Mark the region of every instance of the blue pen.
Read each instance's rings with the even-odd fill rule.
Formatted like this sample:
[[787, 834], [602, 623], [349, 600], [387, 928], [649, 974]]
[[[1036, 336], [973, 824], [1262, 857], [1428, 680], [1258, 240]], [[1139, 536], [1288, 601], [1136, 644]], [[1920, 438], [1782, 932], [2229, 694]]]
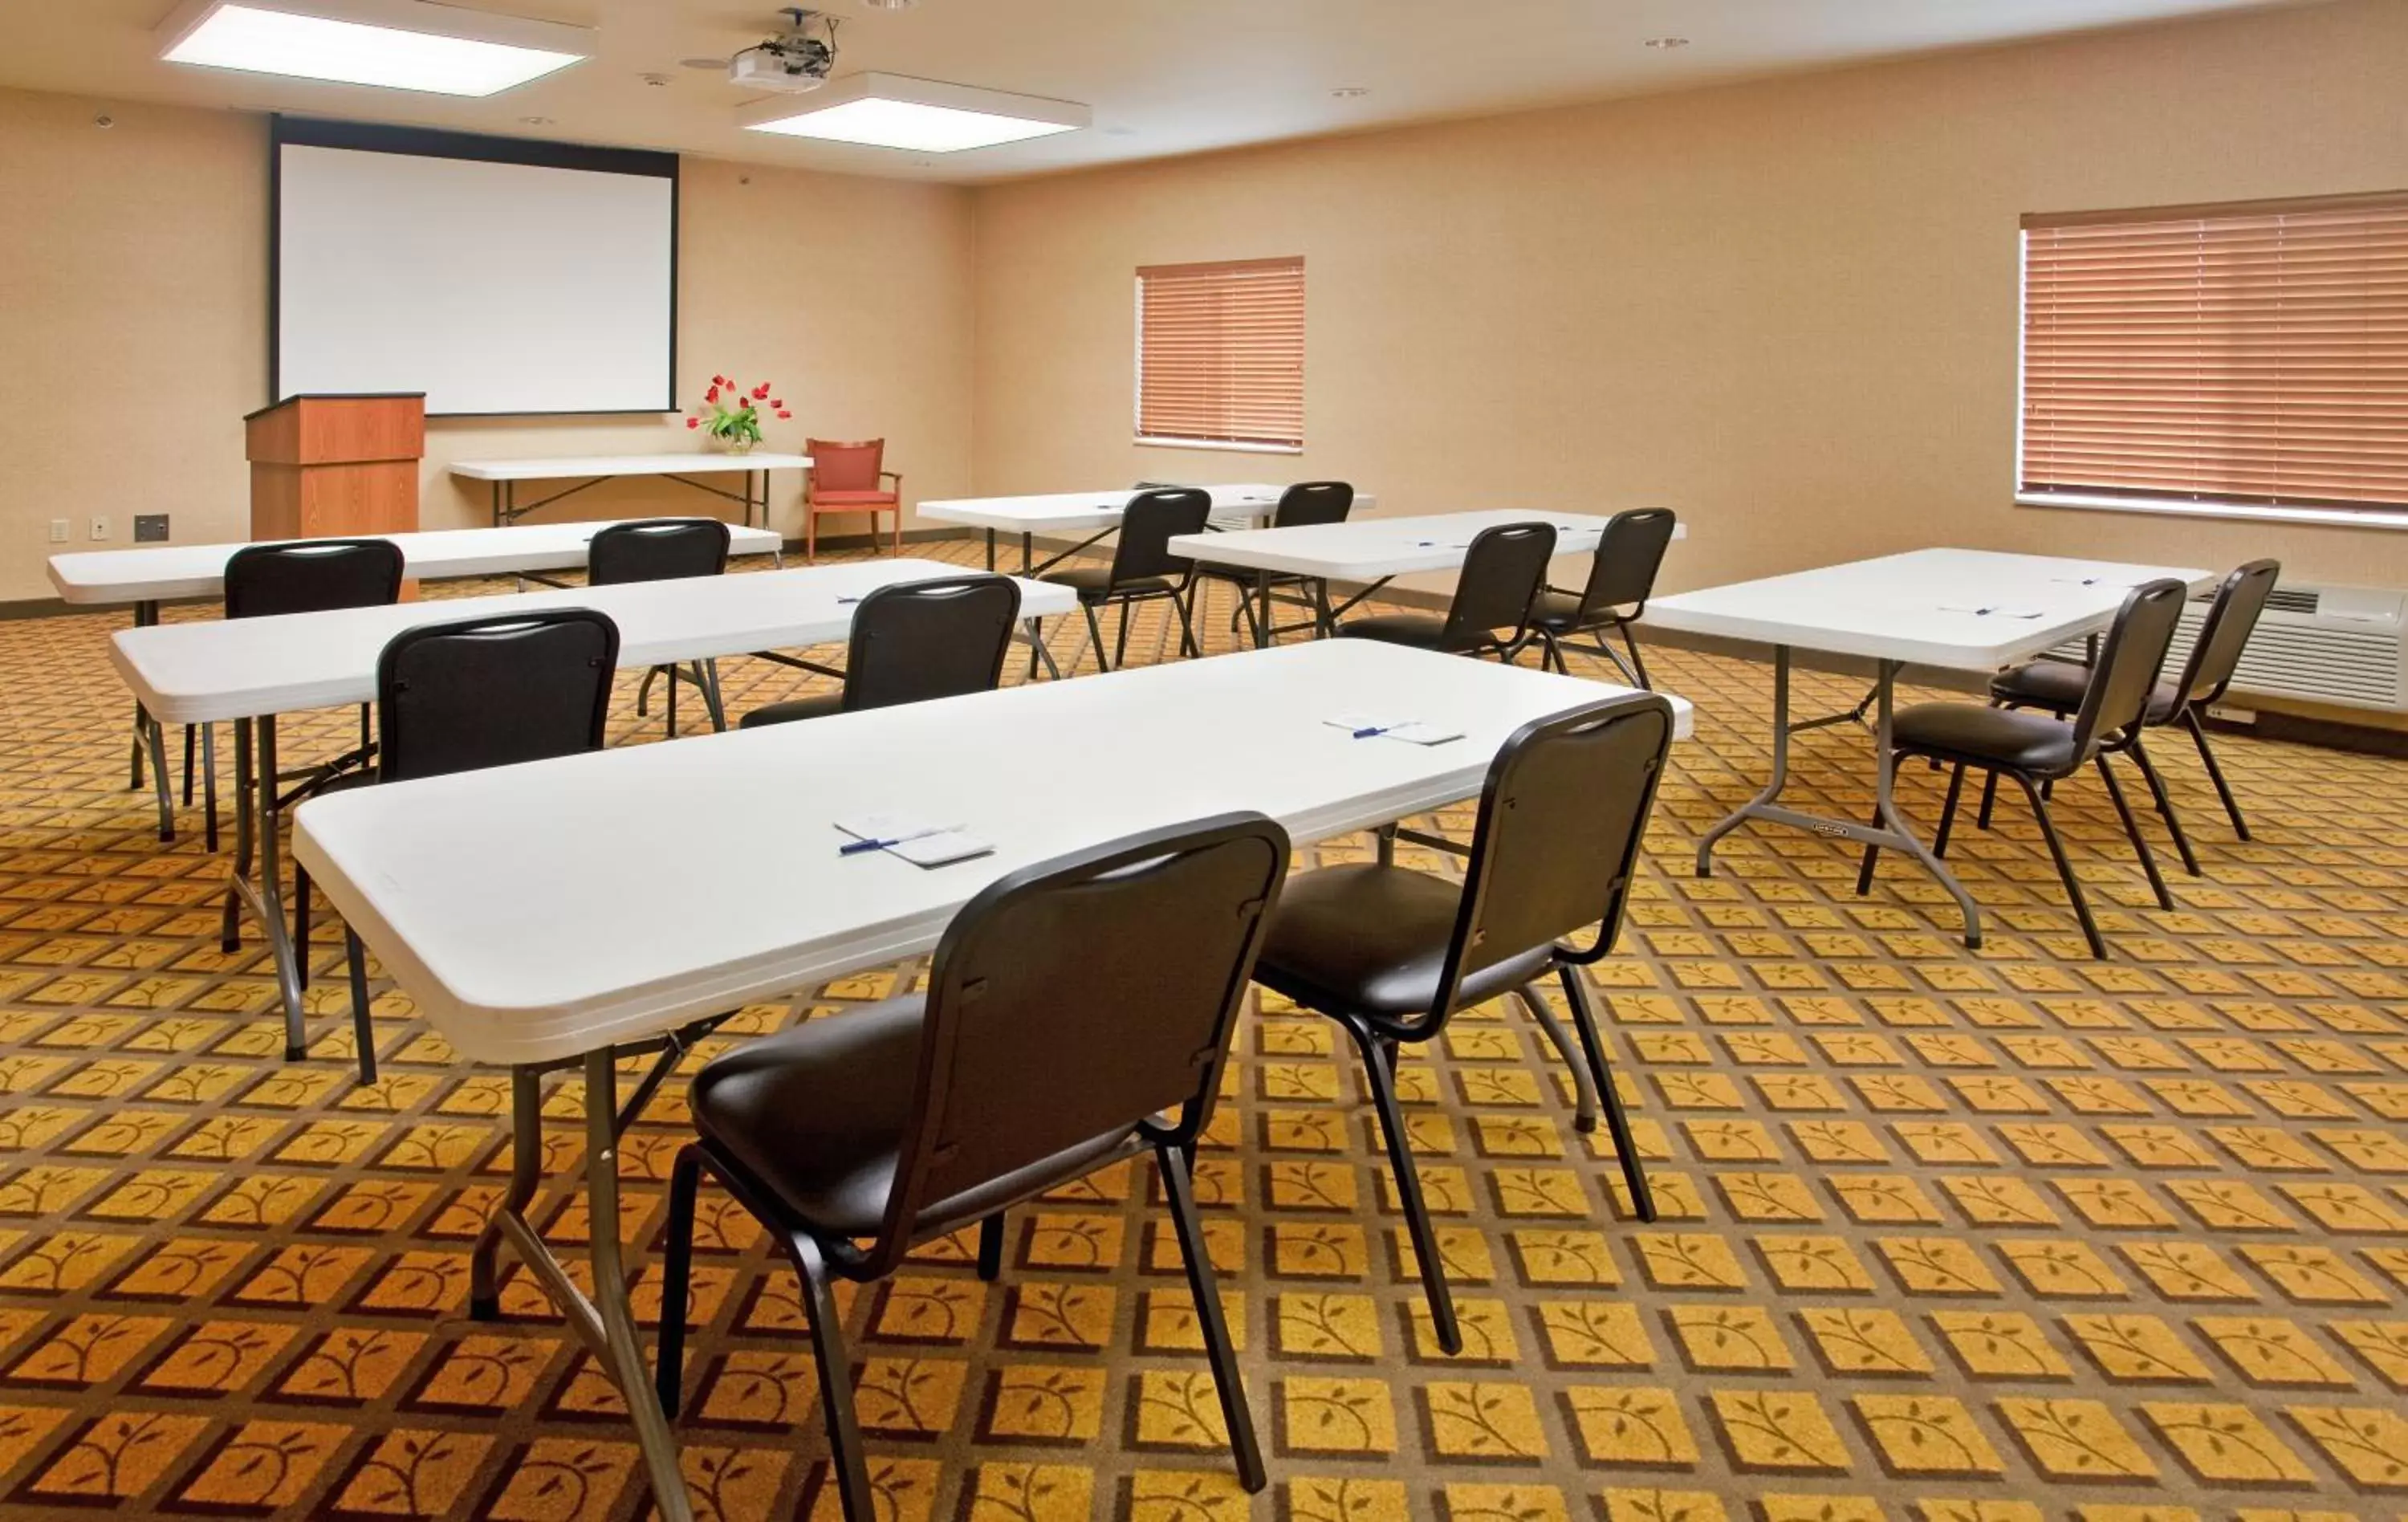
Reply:
[[845, 844], [839, 847], [839, 856], [847, 856], [883, 850], [905, 842], [900, 840], [862, 839]]
[[858, 596], [841, 596], [836, 599], [838, 605], [853, 604], [859, 603], [863, 599]]
[[1357, 739], [1381, 736], [1390, 732], [1395, 726], [1374, 726], [1356, 729], [1352, 732], [1352, 738]]

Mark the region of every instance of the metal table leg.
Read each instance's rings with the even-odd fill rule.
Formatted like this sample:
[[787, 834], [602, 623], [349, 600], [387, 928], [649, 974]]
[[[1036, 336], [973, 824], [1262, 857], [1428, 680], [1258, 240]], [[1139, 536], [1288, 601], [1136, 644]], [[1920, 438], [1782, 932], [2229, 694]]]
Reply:
[[1061, 672], [1043, 639], [1040, 620], [1032, 616], [1025, 622], [1026, 632], [1025, 639], [1031, 647], [1033, 659], [1042, 663], [1051, 680], [1061, 681]]
[[[260, 922], [278, 979], [286, 1031], [285, 1060], [300, 1060], [306, 1054], [301, 964], [286, 926], [279, 883], [280, 845], [275, 715], [236, 720], [235, 728], [237, 813], [236, 853], [222, 916], [221, 946], [229, 953], [239, 946], [239, 912], [246, 908]], [[260, 866], [256, 882], [249, 874], [255, 846]]]
[[996, 530], [990, 526], [984, 530], [985, 570], [989, 573], [995, 572], [996, 557]]
[[[155, 791], [158, 840], [171, 844], [176, 838], [173, 796], [165, 758], [164, 729], [137, 701], [135, 706], [131, 750], [129, 790], [138, 790], [145, 784], [145, 756]], [[136, 603], [134, 617], [136, 628], [155, 626], [160, 620], [157, 601], [147, 600]]]
[[1831, 839], [1843, 839], [1912, 854], [1953, 896], [1962, 912], [1966, 945], [1977, 950], [1982, 942], [1979, 907], [1955, 875], [1913, 831], [1896, 806], [1894, 793], [1893, 715], [1895, 681], [1903, 662], [1880, 661], [1874, 688], [1876, 764], [1874, 824], [1828, 818], [1778, 805], [1787, 780], [1788, 741], [1794, 734], [1836, 724], [1860, 722], [1862, 709], [1793, 724], [1789, 719], [1792, 650], [1783, 645], [1774, 649], [1774, 705], [1771, 774], [1763, 790], [1708, 831], [1698, 843], [1695, 875], [1711, 876], [1713, 848], [1726, 835], [1752, 818], [1806, 829]]

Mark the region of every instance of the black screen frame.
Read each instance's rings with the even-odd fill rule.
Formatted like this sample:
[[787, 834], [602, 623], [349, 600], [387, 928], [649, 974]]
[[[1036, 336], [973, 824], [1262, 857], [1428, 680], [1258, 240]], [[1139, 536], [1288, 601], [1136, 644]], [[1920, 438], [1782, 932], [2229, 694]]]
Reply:
[[661, 408], [482, 412], [429, 412], [429, 418], [572, 417], [656, 416], [683, 410], [678, 397], [681, 227], [681, 159], [677, 153], [294, 116], [271, 114], [269, 142], [268, 310], [267, 362], [270, 405], [280, 395], [282, 151], [286, 146], [314, 147], [666, 179], [671, 194], [667, 393]]

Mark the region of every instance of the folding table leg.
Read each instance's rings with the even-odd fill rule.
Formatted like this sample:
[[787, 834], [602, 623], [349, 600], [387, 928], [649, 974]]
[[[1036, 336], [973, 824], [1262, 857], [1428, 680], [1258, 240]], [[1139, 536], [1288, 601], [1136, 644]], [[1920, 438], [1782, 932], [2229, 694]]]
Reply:
[[1711, 875], [1713, 849], [1719, 840], [1743, 824], [1756, 809], [1773, 803], [1785, 788], [1788, 758], [1791, 652], [1788, 646], [1775, 646], [1774, 669], [1771, 776], [1754, 799], [1715, 825], [1699, 841], [1696, 855], [1695, 875], [1702, 879]]

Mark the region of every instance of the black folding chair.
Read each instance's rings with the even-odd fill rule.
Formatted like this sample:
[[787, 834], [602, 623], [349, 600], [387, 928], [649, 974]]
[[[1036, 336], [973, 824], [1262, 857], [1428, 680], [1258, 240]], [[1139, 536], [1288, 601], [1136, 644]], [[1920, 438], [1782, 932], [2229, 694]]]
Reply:
[[[397, 601], [404, 578], [405, 558], [400, 547], [384, 538], [354, 538], [269, 542], [246, 546], [228, 557], [223, 573], [224, 616], [230, 619], [282, 615], [390, 605]], [[184, 726], [183, 803], [192, 804], [194, 774], [194, 730], [199, 730], [204, 787], [206, 845], [213, 853], [219, 846], [213, 725]], [[297, 798], [324, 785], [327, 781], [369, 764], [376, 754], [367, 705], [360, 706], [359, 745], [339, 757], [285, 774], [303, 783], [290, 797]]]
[[[720, 575], [724, 572], [731, 537], [727, 524], [712, 517], [629, 521], [611, 524], [595, 533], [588, 546], [588, 584], [595, 586]], [[681, 682], [694, 685], [701, 696], [715, 731], [726, 727], [715, 660], [699, 660], [681, 666], [666, 665], [650, 668], [638, 692], [638, 715], [645, 714], [653, 680], [666, 677], [665, 724], [669, 738], [677, 734], [677, 693]]]
[[[1570, 648], [1606, 657], [1638, 688], [1651, 687], [1632, 626], [1641, 617], [1677, 524], [1676, 515], [1668, 509], [1638, 509], [1614, 513], [1601, 535], [1585, 585], [1578, 593], [1549, 587], [1541, 592], [1530, 619], [1547, 660], [1559, 672], [1570, 675], [1562, 652], [1574, 636], [1592, 635], [1596, 644]], [[1618, 631], [1627, 651], [1627, 660], [1612, 646], [1608, 635]]]
[[[1208, 582], [1226, 582], [1235, 590], [1238, 601], [1230, 623], [1233, 632], [1241, 619], [1246, 623], [1255, 648], [1265, 648], [1283, 633], [1319, 629], [1327, 610], [1326, 579], [1221, 566], [1200, 562], [1189, 597], [1190, 620]], [[1326, 481], [1295, 483], [1284, 489], [1268, 526], [1275, 528], [1312, 526], [1344, 523], [1356, 495], [1351, 483]], [[1303, 623], [1278, 626], [1273, 611], [1276, 605], [1300, 608], [1315, 616]]]
[[896, 1271], [913, 1244], [979, 1224], [978, 1273], [990, 1281], [1001, 1273], [1008, 1207], [1147, 1151], [1154, 1156], [1243, 1486], [1259, 1492], [1267, 1479], [1193, 1196], [1188, 1165], [1214, 1102], [1233, 1027], [1289, 854], [1285, 832], [1260, 815], [1236, 814], [1143, 834], [1012, 872], [982, 891], [955, 917], [935, 950], [926, 991], [823, 1017], [739, 1047], [711, 1061], [693, 1081], [690, 1107], [700, 1139], [679, 1152], [670, 1184], [657, 1384], [663, 1408], [673, 1419], [680, 1406], [694, 1227], [700, 1174], [707, 1169], [782, 1245], [802, 1280], [838, 1486], [849, 1522], [878, 1516], [853, 1408], [852, 1371], [833, 1281], [873, 1282]]
[[[1204, 532], [1212, 508], [1209, 493], [1189, 487], [1140, 491], [1125, 505], [1111, 562], [1107, 567], [1073, 567], [1046, 573], [1039, 580], [1072, 588], [1083, 612], [1099, 667], [1107, 672], [1124, 662], [1134, 607], [1147, 601], [1168, 600], [1181, 625], [1182, 653], [1200, 656], [1185, 598], [1195, 569], [1192, 560], [1170, 553], [1167, 541], [1175, 537]], [[1120, 611], [1117, 641], [1112, 658], [1106, 661], [1098, 610], [1116, 606]], [[1037, 669], [1038, 646], [1032, 641], [1029, 668], [1032, 679]]]
[[[2053, 821], [2043, 788], [2095, 764], [2161, 908], [2174, 908], [2151, 850], [2110, 766], [2111, 755], [2128, 751], [2143, 765], [2142, 725], [2187, 595], [2181, 582], [2160, 580], [2141, 584], [2128, 592], [2105, 637], [2100, 658], [2071, 722], [2040, 713], [1965, 702], [1914, 704], [1897, 714], [1892, 727], [1895, 757], [1921, 756], [1953, 768], [1932, 854], [1944, 859], [1967, 768], [2007, 777], [2023, 787], [2094, 956], [2104, 960], [2108, 953]], [[1878, 847], [1865, 847], [1856, 892], [1869, 892], [1875, 872]]]
[[[394, 638], [380, 653], [378, 673], [380, 751], [374, 782], [391, 783], [562, 756], [602, 748], [620, 639], [616, 625], [598, 610], [568, 609], [485, 617], [411, 628]], [[373, 1084], [377, 1073], [363, 943], [347, 926], [346, 946], [359, 1066], [363, 1082]], [[308, 873], [295, 866], [294, 940], [307, 977], [310, 884]]]
[[[2180, 724], [2188, 732], [2241, 841], [2252, 839], [2243, 812], [2210, 746], [2201, 715], [2223, 696], [2232, 682], [2240, 657], [2281, 574], [2279, 562], [2262, 558], [2239, 567], [2221, 582], [2200, 624], [2181, 674], [2172, 682], [2159, 681], [2150, 696], [2142, 727], [2152, 728]], [[2040, 708], [2064, 716], [2079, 708], [2091, 677], [2087, 664], [2043, 658], [2001, 674], [1991, 684], [1992, 702], [2005, 708]], [[2189, 874], [2200, 875], [2200, 868], [2159, 775], [2143, 750], [2132, 751]], [[1995, 774], [1985, 781], [1981, 824], [1986, 828], [1995, 791]]]
[[841, 692], [771, 704], [744, 715], [739, 727], [749, 728], [992, 690], [998, 685], [1021, 603], [1018, 583], [1007, 577], [982, 574], [888, 584], [864, 596], [855, 610]]
[[1340, 637], [1374, 639], [1454, 653], [1492, 654], [1509, 662], [1532, 637], [1531, 617], [1555, 542], [1555, 531], [1550, 523], [1501, 524], [1484, 529], [1470, 541], [1447, 613], [1442, 617], [1415, 611], [1356, 618], [1336, 626]]
[[[1462, 883], [1383, 862], [1333, 867], [1303, 874], [1287, 883], [1254, 974], [1258, 983], [1340, 1023], [1359, 1051], [1440, 1346], [1456, 1353], [1461, 1338], [1395, 1089], [1398, 1048], [1438, 1040], [1455, 1012], [1509, 994], [1518, 998], [1573, 1073], [1577, 1128], [1592, 1131], [1601, 1105], [1639, 1219], [1655, 1220], [1653, 1198], [1612, 1076], [1586, 988], [1578, 971], [1612, 951], [1673, 727], [1672, 708], [1663, 697], [1633, 693], [1526, 725], [1507, 740], [1487, 771]], [[1534, 985], [1552, 972], [1561, 983], [1586, 1063]], [[1567, 940], [1590, 924], [1600, 927], [1584, 950]]]

